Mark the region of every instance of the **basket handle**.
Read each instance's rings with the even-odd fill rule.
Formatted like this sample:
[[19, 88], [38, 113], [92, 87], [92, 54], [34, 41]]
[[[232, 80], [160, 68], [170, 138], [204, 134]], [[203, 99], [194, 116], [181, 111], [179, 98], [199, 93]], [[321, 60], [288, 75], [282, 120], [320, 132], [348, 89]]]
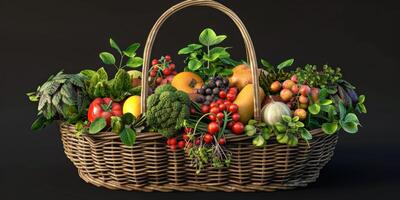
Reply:
[[246, 50], [247, 60], [250, 65], [253, 83], [254, 105], [254, 119], [259, 121], [261, 117], [260, 113], [260, 109], [261, 105], [259, 99], [259, 84], [257, 72], [257, 60], [255, 50], [252, 41], [248, 32], [245, 26], [239, 17], [231, 10], [222, 4], [212, 0], [187, 0], [173, 6], [163, 13], [156, 22], [152, 28], [149, 34], [144, 48], [143, 59], [142, 79], [141, 102], [141, 111], [143, 114], [146, 110], [146, 100], [148, 96], [148, 72], [150, 64], [151, 56], [151, 51], [157, 34], [159, 30], [162, 25], [170, 16], [179, 11], [187, 7], [194, 6], [201, 6], [210, 7], [218, 10], [224, 13], [229, 16], [239, 29], [243, 37]]

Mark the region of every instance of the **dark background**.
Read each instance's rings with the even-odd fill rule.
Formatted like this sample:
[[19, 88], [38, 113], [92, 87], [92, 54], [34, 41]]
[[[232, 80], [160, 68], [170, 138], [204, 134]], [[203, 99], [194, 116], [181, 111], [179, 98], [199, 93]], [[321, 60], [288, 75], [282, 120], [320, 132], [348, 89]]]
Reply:
[[[140, 1], [28, 1], [0, 0], [0, 111], [1, 134], [0, 143], [0, 199], [129, 199], [156, 199], [165, 198], [190, 199], [194, 198], [221, 199], [263, 199], [274, 198], [278, 199], [301, 198], [314, 199], [381, 198], [386, 199], [398, 193], [400, 186], [400, 138], [398, 128], [399, 70], [399, 36], [400, 6], [390, 2], [317, 1], [221, 1], [236, 12], [242, 19], [250, 32], [259, 58], [265, 58], [275, 64], [289, 57], [295, 58], [297, 67], [307, 64], [328, 64], [342, 67], [346, 78], [359, 88], [359, 92], [367, 95], [368, 114], [361, 117], [363, 126], [358, 134], [352, 135], [340, 133], [340, 139], [333, 160], [323, 169], [317, 182], [306, 187], [290, 191], [281, 191], [273, 193], [240, 193], [236, 194], [216, 193], [137, 193], [107, 190], [87, 184], [79, 178], [75, 168], [64, 155], [57, 126], [53, 125], [37, 133], [33, 133], [28, 129], [35, 116], [35, 105], [29, 103], [24, 93], [32, 91], [50, 75], [63, 69], [69, 73], [75, 73], [84, 68], [97, 68], [101, 64], [97, 53], [109, 49], [108, 38], [113, 37], [120, 45], [125, 47], [135, 41], [144, 45], [149, 30], [162, 12], [179, 1], [152, 0]], [[182, 66], [181, 58], [176, 55], [177, 50], [189, 43], [196, 41], [199, 33], [204, 27], [212, 27], [217, 33], [229, 35], [226, 44], [233, 47], [232, 51], [235, 58], [244, 58], [243, 43], [238, 30], [228, 18], [219, 12], [205, 8], [190, 8], [171, 17], [162, 28], [154, 46], [153, 56], [159, 56], [168, 53]]]

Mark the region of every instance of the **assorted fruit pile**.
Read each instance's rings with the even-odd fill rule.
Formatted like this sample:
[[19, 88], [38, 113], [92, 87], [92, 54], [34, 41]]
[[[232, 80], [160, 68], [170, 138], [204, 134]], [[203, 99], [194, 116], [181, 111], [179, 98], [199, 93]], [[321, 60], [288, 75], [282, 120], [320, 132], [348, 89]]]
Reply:
[[[119, 55], [120, 59], [118, 63], [113, 54], [106, 52], [99, 53], [100, 58], [104, 64], [114, 66], [117, 70], [114, 77], [110, 78], [104, 67], [97, 70], [87, 69], [77, 74], [65, 74], [61, 72], [51, 77], [34, 92], [28, 93], [29, 99], [38, 103], [38, 118], [32, 125], [33, 131], [42, 128], [54, 120], [61, 120], [75, 125], [78, 137], [84, 134], [97, 134], [108, 131], [119, 135], [122, 142], [126, 145], [134, 145], [137, 134], [149, 131], [157, 132], [165, 136], [167, 145], [170, 151], [184, 150], [199, 173], [204, 167], [211, 166], [217, 168], [228, 167], [231, 161], [231, 155], [226, 146], [229, 142], [229, 137], [251, 137], [255, 147], [263, 147], [269, 143], [281, 143], [292, 147], [298, 145], [299, 140], [309, 141], [313, 138], [310, 130], [321, 128], [326, 134], [333, 134], [342, 129], [350, 133], [356, 133], [360, 124], [357, 113], [366, 113], [365, 96], [356, 94], [355, 87], [343, 79], [340, 69], [327, 66], [320, 68], [310, 65], [292, 70], [286, 70], [293, 66], [294, 60], [290, 59], [274, 66], [265, 60], [261, 60], [263, 67], [259, 69], [259, 96], [254, 96], [252, 75], [250, 68], [245, 62], [238, 62], [231, 58], [227, 48], [219, 46], [227, 37], [223, 35], [218, 35], [211, 29], [207, 28], [201, 32], [198, 44], [190, 44], [177, 53], [186, 56], [183, 71], [179, 73], [169, 54], [152, 60], [148, 76], [149, 94], [146, 111], [141, 114], [141, 72], [135, 69], [143, 65], [143, 60], [135, 55], [140, 45], [135, 43], [122, 50], [114, 40], [110, 39], [110, 45]], [[254, 120], [254, 98], [258, 98], [262, 102], [261, 121]], [[127, 72], [125, 68], [133, 68]]]

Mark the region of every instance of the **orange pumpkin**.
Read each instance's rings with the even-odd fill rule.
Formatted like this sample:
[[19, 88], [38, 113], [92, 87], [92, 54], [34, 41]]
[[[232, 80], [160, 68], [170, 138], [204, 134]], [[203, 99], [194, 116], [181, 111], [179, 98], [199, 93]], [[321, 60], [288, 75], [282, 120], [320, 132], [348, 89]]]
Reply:
[[185, 92], [189, 94], [194, 94], [198, 91], [196, 90], [199, 89], [203, 86], [204, 82], [201, 77], [196, 74], [192, 72], [183, 72], [176, 74], [171, 83], [171, 85], [177, 89]]

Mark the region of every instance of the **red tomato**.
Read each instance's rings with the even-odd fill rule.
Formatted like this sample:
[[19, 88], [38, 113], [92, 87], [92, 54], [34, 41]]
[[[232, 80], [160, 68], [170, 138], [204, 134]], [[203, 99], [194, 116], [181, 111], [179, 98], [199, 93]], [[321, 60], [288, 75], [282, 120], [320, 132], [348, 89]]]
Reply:
[[178, 143], [178, 147], [181, 149], [183, 149], [185, 146], [185, 142], [183, 141], [179, 141]]
[[170, 70], [172, 69], [166, 68], [162, 71], [165, 76], [166, 76], [170, 75], [172, 71]]
[[186, 132], [184, 133], [192, 133], [193, 129], [194, 128], [185, 127], [184, 131]]
[[171, 56], [169, 55], [165, 55], [165, 59], [167, 62], [171, 61]]
[[161, 84], [161, 83], [163, 79], [162, 77], [157, 77], [156, 82], [157, 84]]
[[200, 145], [201, 142], [199, 138], [198, 137], [195, 141], [195, 145]]
[[217, 118], [215, 114], [211, 114], [207, 117], [212, 121], [216, 121]]
[[236, 95], [237, 95], [238, 91], [239, 90], [235, 87], [231, 87], [230, 89], [229, 87], [228, 93], [230, 93]]
[[210, 110], [210, 112], [214, 114], [218, 114], [220, 111], [218, 107], [212, 107]]
[[221, 112], [219, 112], [216, 116], [220, 121], [224, 118], [224, 114]]
[[228, 112], [235, 113], [238, 111], [238, 106], [235, 104], [231, 104], [228, 109], [230, 111]]
[[116, 102], [113, 102], [111, 98], [97, 98], [92, 101], [92, 102], [89, 107], [87, 115], [88, 119], [89, 122], [93, 122], [95, 120], [100, 117], [105, 119], [107, 123], [107, 125], [110, 125], [112, 116], [118, 116], [118, 117], [122, 116], [122, 108], [120, 104]]
[[231, 129], [234, 123], [233, 121], [229, 121], [227, 125], [228, 128]]
[[175, 151], [177, 147], [177, 145], [171, 145], [169, 146], [171, 150]]
[[232, 102], [236, 99], [236, 95], [231, 93], [228, 93], [226, 97], [226, 99]]
[[213, 136], [212, 135], [207, 133], [207, 134], [204, 135], [203, 139], [206, 144], [210, 144], [213, 140]]
[[207, 105], [203, 105], [201, 108], [201, 112], [204, 113], [204, 114], [209, 112], [210, 111], [210, 107]]
[[157, 59], [153, 59], [152, 61], [152, 65], [157, 65], [158, 64], [158, 60]]
[[151, 77], [155, 77], [156, 75], [156, 71], [150, 71], [150, 75]]
[[170, 69], [173, 70], [175, 69], [176, 65], [174, 63], [170, 63], [169, 66]]
[[219, 97], [222, 99], [226, 98], [227, 95], [225, 91], [220, 91], [219, 93]]
[[215, 102], [218, 104], [222, 104], [224, 101], [221, 99], [219, 99]]
[[231, 130], [232, 132], [233, 133], [237, 135], [242, 134], [244, 130], [244, 125], [240, 122], [235, 122], [233, 125]]
[[225, 104], [221, 103], [223, 104], [219, 104], [219, 107], [218, 107], [220, 111], [223, 111], [227, 109], [225, 108], [227, 108]]
[[232, 115], [232, 120], [236, 122], [239, 121], [240, 117], [239, 113], [235, 113], [233, 114]]
[[195, 114], [196, 112], [197, 111], [193, 108], [191, 108], [190, 111], [191, 114]]
[[210, 105], [211, 108], [219, 106], [218, 105], [218, 103], [216, 102], [212, 102]]
[[226, 142], [225, 138], [221, 137], [218, 141], [219, 144], [221, 145], [225, 145], [226, 143]]
[[182, 136], [182, 138], [186, 141], [190, 140], [189, 139], [189, 138], [188, 134], [184, 133]]
[[210, 122], [208, 125], [208, 132], [211, 134], [216, 134], [219, 130], [219, 125], [218, 123], [213, 121], [214, 122]]
[[170, 145], [176, 145], [177, 143], [177, 139], [175, 138], [171, 138], [169, 139], [170, 141]]

